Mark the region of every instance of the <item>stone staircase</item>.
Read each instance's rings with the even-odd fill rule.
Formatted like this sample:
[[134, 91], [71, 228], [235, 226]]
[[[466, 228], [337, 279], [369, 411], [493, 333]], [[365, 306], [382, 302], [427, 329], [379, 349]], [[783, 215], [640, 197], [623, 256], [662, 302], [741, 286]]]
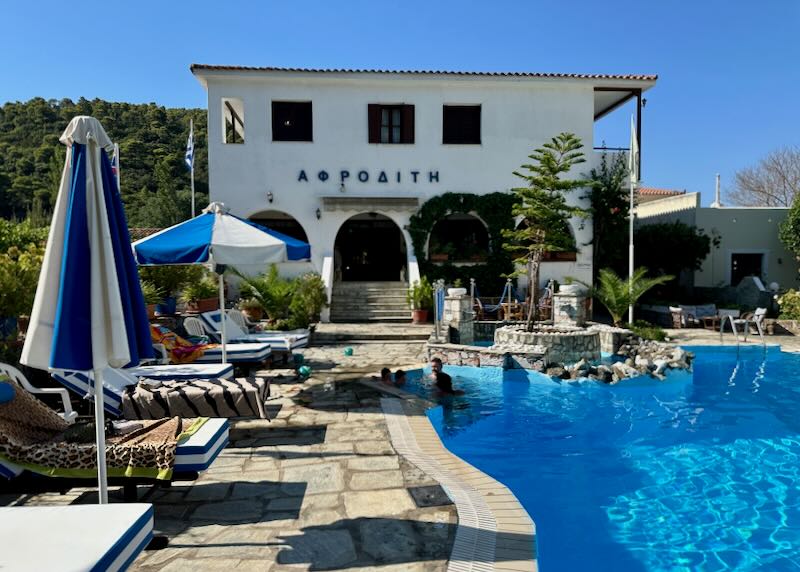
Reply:
[[334, 285], [333, 289], [330, 309], [332, 322], [348, 323], [359, 322], [411, 322], [411, 314], [407, 299], [408, 285], [403, 282], [339, 282]]

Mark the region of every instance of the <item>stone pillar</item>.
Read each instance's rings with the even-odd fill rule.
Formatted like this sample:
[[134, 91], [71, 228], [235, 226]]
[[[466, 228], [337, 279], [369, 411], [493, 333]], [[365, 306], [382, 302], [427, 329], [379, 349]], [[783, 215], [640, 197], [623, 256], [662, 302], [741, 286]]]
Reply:
[[449, 291], [445, 298], [442, 322], [444, 326], [452, 329], [451, 332], [457, 332], [457, 336], [450, 335], [458, 340], [451, 339], [452, 342], [470, 346], [474, 341], [472, 300], [470, 296], [462, 293], [456, 293], [451, 296]]
[[582, 327], [586, 320], [586, 297], [583, 293], [577, 292], [559, 292], [553, 295], [553, 321], [555, 326], [565, 326]]

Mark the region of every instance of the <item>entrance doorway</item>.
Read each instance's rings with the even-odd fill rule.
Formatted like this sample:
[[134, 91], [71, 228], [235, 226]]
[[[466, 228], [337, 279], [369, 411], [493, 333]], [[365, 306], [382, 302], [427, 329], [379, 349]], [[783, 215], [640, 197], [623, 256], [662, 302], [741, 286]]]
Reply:
[[352, 217], [343, 224], [336, 237], [334, 248], [335, 281], [405, 281], [407, 276], [407, 253], [405, 241], [401, 230], [389, 217], [376, 213], [363, 213]]
[[731, 253], [731, 275], [730, 282], [731, 286], [737, 286], [742, 279], [748, 276], [755, 276], [762, 279], [764, 257], [764, 253]]

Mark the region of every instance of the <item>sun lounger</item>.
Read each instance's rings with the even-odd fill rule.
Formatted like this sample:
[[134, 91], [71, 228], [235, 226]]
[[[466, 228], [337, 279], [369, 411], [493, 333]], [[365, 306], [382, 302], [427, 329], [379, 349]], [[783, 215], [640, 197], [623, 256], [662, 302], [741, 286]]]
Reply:
[[[161, 354], [162, 359], [167, 363], [171, 361], [184, 361], [188, 363], [220, 363], [222, 359], [222, 347], [215, 344], [201, 344], [195, 345], [162, 326], [151, 326], [151, 333], [153, 337], [154, 346]], [[234, 364], [260, 364], [267, 360], [272, 352], [271, 344], [250, 342], [251, 343], [238, 343], [234, 346], [228, 345], [226, 353], [227, 362]], [[183, 360], [175, 360], [172, 352], [178, 349], [183, 350], [186, 355], [179, 356]], [[167, 347], [169, 343], [177, 347], [172, 350]], [[193, 318], [186, 318], [190, 323]]]
[[141, 551], [147, 546], [153, 535], [154, 514], [152, 504], [108, 504], [102, 505], [41, 506], [6, 507], [0, 508], [0, 536], [4, 548], [0, 552], [0, 569], [24, 572], [36, 572], [46, 570], [86, 570], [119, 571], [126, 570]]
[[[207, 379], [226, 379], [233, 376], [233, 366], [229, 364], [185, 364], [162, 366], [143, 366], [121, 370], [113, 369], [106, 370], [104, 374], [104, 403], [106, 411], [115, 416], [120, 416], [122, 412], [121, 401], [127, 387], [137, 384], [140, 378], [164, 380]], [[91, 385], [88, 377], [84, 372], [52, 371], [51, 377], [80, 397], [84, 397], [90, 393]]]
[[[299, 348], [308, 346], [310, 332], [306, 329], [299, 329], [286, 331], [266, 330], [250, 333], [242, 329], [230, 316], [226, 316], [225, 326], [226, 330], [226, 337], [231, 343], [256, 342], [269, 343], [275, 351], [291, 352]], [[220, 341], [221, 321], [222, 311], [217, 310], [200, 314], [205, 332], [213, 337], [216, 341]]]
[[[210, 418], [193, 434], [178, 444], [175, 453], [173, 475], [179, 475], [202, 472], [210, 468], [216, 458], [229, 442], [229, 423], [227, 419], [219, 418]], [[0, 458], [0, 477], [11, 479], [23, 473], [25, 468], [6, 459]]]
[[20, 370], [13, 366], [4, 363], [0, 363], [0, 376], [6, 376], [32, 394], [59, 395], [61, 398], [64, 412], [59, 414], [66, 422], [71, 423], [75, 420], [78, 414], [72, 408], [68, 392], [62, 388], [38, 388], [31, 384]]
[[[201, 377], [191, 374], [193, 363], [174, 367], [186, 369], [187, 375], [176, 378], [146, 376], [144, 381], [131, 374], [131, 369], [105, 371], [104, 378], [104, 399], [106, 410], [113, 415], [127, 419], [156, 419], [175, 416], [190, 417], [266, 417], [264, 402], [269, 395], [269, 383], [262, 379], [231, 378]], [[84, 372], [57, 372], [52, 376], [81, 395], [87, 395], [90, 385], [89, 378]], [[214, 372], [215, 365], [207, 369]], [[160, 366], [153, 366], [154, 371]]]
[[[69, 434], [69, 424], [17, 384], [10, 382], [15, 394], [12, 400], [0, 404], [0, 474], [8, 478], [16, 477], [26, 470], [36, 475], [81, 479], [96, 478], [95, 443], [83, 441], [80, 434]], [[228, 441], [229, 423], [224, 419], [188, 419], [170, 418], [157, 421], [141, 421], [138, 428], [126, 434], [109, 437], [107, 441], [108, 473], [110, 477], [169, 480], [177, 473], [193, 473], [207, 469]]]

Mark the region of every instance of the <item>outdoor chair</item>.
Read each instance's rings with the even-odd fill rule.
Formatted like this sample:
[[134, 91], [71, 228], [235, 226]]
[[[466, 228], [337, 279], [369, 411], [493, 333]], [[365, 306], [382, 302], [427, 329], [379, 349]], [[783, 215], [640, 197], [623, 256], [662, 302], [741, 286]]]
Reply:
[[[226, 335], [226, 340], [234, 344], [249, 343], [269, 343], [274, 351], [290, 354], [294, 350], [308, 346], [310, 333], [308, 329], [299, 329], [283, 331], [271, 330], [264, 330], [253, 333], [249, 333], [243, 329], [228, 315], [225, 319]], [[207, 334], [211, 335], [216, 341], [220, 341], [222, 312], [217, 310], [200, 314]]]
[[[200, 364], [213, 363], [220, 363], [222, 358], [222, 348], [217, 344], [209, 344], [203, 343], [195, 344], [182, 338], [164, 326], [158, 325], [151, 325], [151, 332], [155, 329], [159, 334], [153, 333], [154, 347], [161, 355], [162, 363], [176, 362], [178, 357], [174, 349], [165, 347], [169, 345], [181, 346], [187, 350], [196, 350], [188, 353], [192, 354], [180, 361]], [[262, 364], [272, 356], [272, 347], [269, 343], [261, 342], [250, 342], [242, 343], [238, 342], [230, 343], [226, 348], [226, 357], [227, 363], [239, 365]], [[198, 318], [189, 317], [184, 320], [184, 326], [192, 336], [191, 329], [195, 329]]]
[[751, 312], [744, 314], [741, 318], [732, 320], [736, 326], [742, 326], [742, 331], [744, 335], [744, 340], [746, 343], [749, 333], [751, 323], [756, 326], [756, 330], [763, 334], [763, 330], [762, 325], [767, 313], [767, 308], [760, 308], [755, 309], [755, 312]]
[[226, 310], [227, 316], [232, 320], [244, 331], [248, 333], [256, 333], [262, 329], [259, 323], [250, 321], [239, 309], [232, 308]]
[[59, 395], [63, 404], [64, 412], [59, 414], [65, 421], [70, 424], [74, 422], [78, 415], [72, 408], [69, 394], [67, 390], [62, 388], [39, 388], [30, 383], [22, 372], [15, 367], [4, 363], [0, 363], [0, 376], [5, 376], [12, 380], [31, 394], [52, 395]]

